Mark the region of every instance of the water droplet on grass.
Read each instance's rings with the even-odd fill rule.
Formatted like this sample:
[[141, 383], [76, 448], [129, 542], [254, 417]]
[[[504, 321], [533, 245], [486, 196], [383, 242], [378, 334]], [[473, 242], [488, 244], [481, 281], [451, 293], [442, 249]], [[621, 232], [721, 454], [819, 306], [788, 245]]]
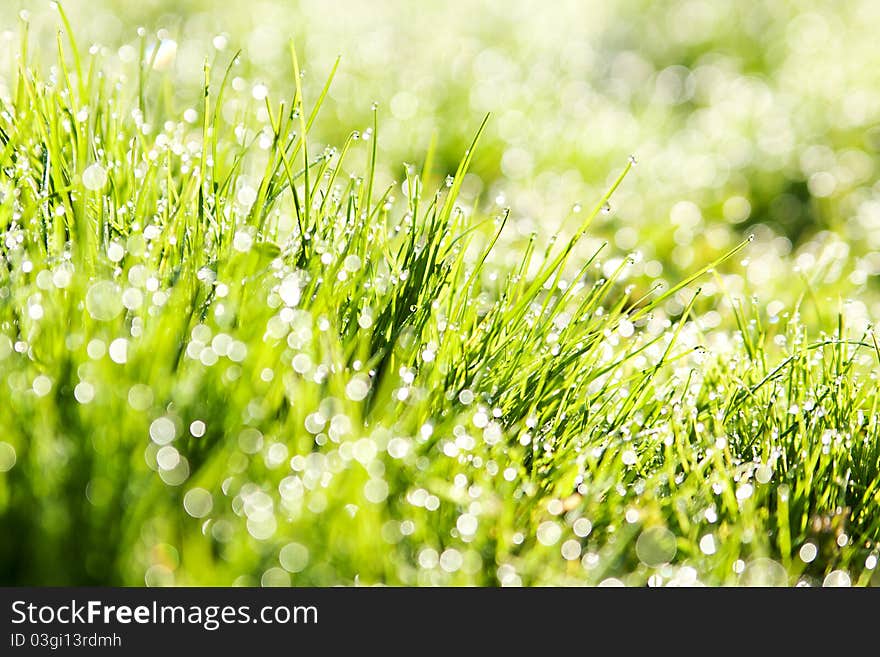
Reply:
[[156, 564], [149, 567], [146, 572], [144, 579], [146, 586], [151, 587], [166, 587], [174, 585], [174, 574], [170, 569], [163, 565]]
[[353, 273], [359, 270], [361, 267], [362, 262], [360, 257], [353, 254], [346, 257], [343, 262], [344, 268], [348, 271]]
[[825, 577], [822, 586], [825, 587], [842, 587], [847, 588], [851, 586], [852, 582], [850, 576], [846, 571], [840, 570], [834, 570]]
[[772, 478], [773, 472], [773, 468], [768, 465], [762, 465], [755, 469], [755, 477], [758, 482], [762, 484], [767, 484]]
[[253, 244], [253, 239], [247, 231], [240, 230], [235, 233], [233, 240], [233, 248], [237, 251], [244, 253], [249, 251]]
[[126, 364], [128, 357], [128, 341], [123, 338], [119, 338], [112, 341], [108, 349], [109, 355], [112, 361], [118, 364]]
[[180, 456], [180, 460], [174, 468], [169, 470], [160, 470], [159, 475], [163, 482], [170, 486], [177, 486], [182, 484], [189, 477], [190, 471], [188, 459]]
[[255, 454], [261, 450], [264, 442], [263, 434], [257, 429], [252, 427], [245, 427], [240, 433], [238, 437], [238, 444], [240, 449], [247, 454]]
[[52, 388], [52, 382], [46, 375], [38, 375], [34, 380], [32, 384], [32, 391], [39, 397], [43, 397], [49, 394]]
[[714, 536], [711, 534], [705, 534], [701, 539], [699, 543], [700, 550], [707, 555], [711, 555], [715, 554], [716, 550], [716, 545]]
[[210, 492], [203, 488], [196, 487], [188, 491], [184, 497], [183, 505], [187, 513], [195, 518], [200, 518], [204, 517], [210, 513], [213, 507], [213, 498]]
[[737, 500], [742, 501], [747, 499], [751, 497], [754, 491], [754, 487], [748, 483], [744, 483], [737, 488], [736, 492], [736, 496]]
[[583, 538], [589, 535], [592, 531], [592, 524], [590, 520], [582, 517], [577, 519], [573, 524], [572, 528], [576, 536]]
[[461, 567], [463, 563], [463, 558], [460, 551], [454, 548], [448, 548], [441, 554], [439, 562], [442, 569], [449, 573], [457, 572]]
[[287, 572], [277, 567], [273, 567], [266, 570], [262, 575], [260, 582], [260, 586], [264, 588], [270, 588], [277, 587], [282, 588], [290, 586], [290, 578]]
[[380, 504], [384, 502], [388, 496], [389, 492], [388, 484], [383, 479], [373, 478], [368, 481], [364, 487], [364, 495], [367, 500], [375, 504]]
[[300, 282], [299, 277], [293, 274], [286, 276], [279, 286], [278, 293], [284, 303], [289, 307], [295, 307], [299, 302], [301, 297]]
[[144, 384], [135, 384], [130, 388], [127, 396], [129, 405], [135, 410], [141, 411], [145, 411], [152, 405], [154, 398], [152, 390], [150, 387]]
[[121, 298], [123, 306], [130, 310], [135, 310], [143, 304], [143, 293], [136, 288], [127, 288], [123, 293]]
[[815, 560], [816, 556], [818, 555], [818, 551], [817, 546], [813, 543], [805, 543], [800, 549], [798, 554], [800, 559], [805, 563], [810, 563]]
[[545, 521], [539, 525], [536, 535], [539, 543], [546, 546], [551, 546], [557, 543], [561, 537], [562, 531], [560, 527], [556, 522], [550, 521]]
[[117, 242], [111, 242], [107, 248], [107, 255], [109, 259], [113, 262], [120, 262], [123, 258], [125, 254], [125, 250], [123, 246]]
[[7, 472], [12, 469], [16, 463], [17, 459], [16, 451], [12, 445], [6, 442], [0, 441], [0, 473]]
[[109, 321], [115, 319], [123, 310], [123, 305], [121, 299], [120, 288], [114, 283], [110, 281], [101, 281], [91, 286], [86, 295], [86, 310], [93, 319], [100, 321]]
[[478, 526], [478, 519], [475, 515], [468, 513], [463, 514], [457, 519], [456, 526], [459, 532], [464, 536], [471, 536], [476, 533]]
[[166, 445], [174, 440], [176, 433], [176, 428], [174, 422], [169, 418], [164, 416], [155, 419], [150, 425], [149, 432], [151, 438], [157, 445]]
[[104, 168], [95, 163], [85, 169], [82, 174], [82, 183], [85, 188], [92, 191], [99, 191], [107, 184], [107, 174]]
[[783, 566], [771, 559], [767, 558], [758, 558], [749, 563], [744, 569], [740, 581], [740, 585], [751, 587], [788, 586], [788, 576]]
[[370, 388], [369, 379], [365, 376], [361, 375], [357, 375], [352, 378], [346, 386], [346, 396], [353, 401], [361, 401], [366, 398]]
[[87, 382], [81, 382], [74, 387], [74, 396], [77, 402], [81, 404], [87, 404], [94, 400], [95, 393], [95, 389], [93, 385]]
[[180, 462], [180, 454], [176, 448], [167, 445], [160, 448], [157, 452], [156, 457], [156, 461], [159, 468], [164, 471], [173, 470]]
[[674, 558], [677, 551], [677, 544], [675, 535], [664, 527], [653, 527], [647, 529], [640, 534], [635, 546], [636, 554], [642, 563], [650, 567], [657, 567], [669, 562]]
[[[250, 208], [256, 201], [258, 194], [257, 190], [248, 185], [243, 185], [238, 191], [236, 195], [237, 200], [244, 208]], [[243, 231], [239, 231], [236, 236]]]
[[152, 68], [155, 70], [166, 70], [171, 67], [177, 55], [178, 45], [176, 41], [166, 38], [160, 40], [155, 56], [152, 53], [152, 47], [147, 58], [148, 61], [152, 59]]
[[287, 571], [291, 573], [298, 573], [305, 569], [309, 560], [309, 550], [303, 545], [296, 542], [292, 542], [282, 547], [279, 553], [279, 561], [282, 567]]

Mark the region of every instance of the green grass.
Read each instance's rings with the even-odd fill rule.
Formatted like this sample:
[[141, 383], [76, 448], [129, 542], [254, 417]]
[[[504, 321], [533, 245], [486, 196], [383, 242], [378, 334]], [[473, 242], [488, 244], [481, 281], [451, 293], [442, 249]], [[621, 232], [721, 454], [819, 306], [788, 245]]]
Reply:
[[[770, 584], [873, 583], [880, 535], [880, 420], [876, 376], [880, 353], [872, 333], [852, 334], [839, 311], [834, 328], [801, 321], [817, 292], [805, 284], [802, 304], [774, 312], [723, 293], [725, 279], [714, 268], [735, 263], [748, 241], [669, 288], [627, 273], [639, 254], [616, 254], [608, 245], [582, 258], [583, 242], [619, 184], [636, 186], [629, 161], [592, 209], [565, 217], [565, 240], [506, 240], [508, 213], [487, 203], [460, 204], [459, 195], [484, 127], [479, 126], [453, 177], [432, 169], [433, 150], [388, 188], [378, 183], [382, 107], [374, 110], [371, 132], [354, 133], [336, 148], [308, 143], [326, 92], [305, 99], [294, 48], [290, 94], [251, 101], [232, 126], [219, 116], [233, 63], [205, 64], [202, 106], [183, 112], [156, 73], [144, 39], [140, 59], [118, 75], [61, 36], [56, 68], [42, 71], [21, 46], [20, 67], [0, 112], [0, 540], [0, 582], [7, 584], [480, 584]], [[708, 310], [724, 314], [723, 327], [706, 328]], [[699, 284], [721, 291], [702, 303]], [[683, 301], [673, 313], [658, 312], [674, 299]]]

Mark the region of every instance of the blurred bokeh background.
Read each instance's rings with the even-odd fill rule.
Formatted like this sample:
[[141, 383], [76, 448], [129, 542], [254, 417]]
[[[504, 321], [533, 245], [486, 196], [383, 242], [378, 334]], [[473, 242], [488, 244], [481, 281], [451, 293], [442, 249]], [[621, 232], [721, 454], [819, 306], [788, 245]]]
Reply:
[[[176, 108], [198, 103], [204, 57], [214, 62], [218, 76], [236, 50], [243, 51], [222, 114], [234, 126], [258, 84], [282, 98], [292, 89], [289, 41], [295, 39], [304, 61], [306, 86], [315, 97], [338, 55], [343, 59], [314, 134], [321, 144], [340, 144], [348, 133], [370, 127], [372, 103], [379, 103], [379, 150], [385, 182], [402, 179], [404, 163], [422, 163], [432, 137], [436, 136], [438, 177], [452, 171], [484, 114], [493, 113], [464, 195], [485, 207], [511, 206], [515, 238], [537, 230], [544, 236], [577, 226], [577, 206], [590, 207], [633, 153], [640, 163], [594, 230], [595, 241], [607, 239], [621, 255], [638, 248], [644, 274], [672, 281], [713, 259], [751, 233], [757, 237], [746, 256], [724, 265], [728, 292], [760, 295], [762, 304], [792, 303], [810, 281], [827, 299], [845, 298], [852, 320], [865, 325], [880, 309], [874, 298], [880, 269], [880, 184], [876, 183], [880, 142], [880, 54], [873, 25], [880, 24], [880, 2], [678, 0], [660, 3], [637, 0], [601, 0], [414, 3], [402, 0], [349, 1], [67, 0], [64, 4], [82, 47], [93, 45], [107, 67], [136, 58], [140, 25], [150, 44], [161, 43], [154, 90], [175, 96]], [[20, 28], [19, 9], [28, 12], [33, 54], [54, 62], [59, 17], [47, 1], [6, 0], [0, 20], [0, 71], [10, 80]], [[716, 291], [712, 281], [704, 291], [710, 299]]]

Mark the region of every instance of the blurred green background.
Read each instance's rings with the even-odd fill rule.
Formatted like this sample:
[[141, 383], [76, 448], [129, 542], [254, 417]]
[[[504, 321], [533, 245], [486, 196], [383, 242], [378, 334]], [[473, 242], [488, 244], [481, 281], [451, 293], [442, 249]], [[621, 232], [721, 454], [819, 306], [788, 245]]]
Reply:
[[[845, 2], [616, 1], [415, 3], [392, 0], [368, 2], [255, 2], [70, 0], [64, 3], [81, 44], [101, 44], [106, 60], [132, 58], [137, 26], [168, 40], [163, 75], [172, 93], [196, 102], [206, 52], [225, 64], [232, 51], [243, 50], [235, 86], [245, 97], [255, 83], [266, 83], [271, 93], [287, 93], [292, 84], [288, 40], [294, 37], [305, 61], [306, 87], [319, 90], [337, 54], [343, 59], [316, 131], [317, 140], [338, 145], [351, 130], [369, 127], [372, 102], [380, 103], [379, 161], [396, 168], [385, 172], [386, 180], [402, 179], [403, 162], [422, 162], [433, 134], [437, 138], [439, 168], [451, 172], [484, 113], [493, 113], [465, 194], [512, 208], [513, 225], [521, 236], [538, 229], [545, 236], [562, 227], [575, 204], [591, 204], [632, 152], [640, 159], [636, 174], [615, 197], [613, 210], [594, 231], [596, 239], [609, 239], [621, 254], [639, 248], [647, 274], [676, 280], [752, 233], [758, 237], [745, 264], [731, 263], [726, 287], [734, 293], [759, 291], [764, 303], [796, 297], [791, 278], [800, 274], [856, 301], [847, 310], [857, 324], [880, 311], [873, 294], [880, 271], [880, 189], [876, 174], [880, 142], [880, 55], [873, 26], [880, 22], [880, 4], [872, 0]], [[34, 48], [51, 61], [59, 19], [47, 2], [7, 1], [4, 7], [29, 11]], [[0, 16], [0, 71], [13, 68], [18, 17], [13, 9]], [[231, 94], [224, 114], [232, 123], [243, 102]]]

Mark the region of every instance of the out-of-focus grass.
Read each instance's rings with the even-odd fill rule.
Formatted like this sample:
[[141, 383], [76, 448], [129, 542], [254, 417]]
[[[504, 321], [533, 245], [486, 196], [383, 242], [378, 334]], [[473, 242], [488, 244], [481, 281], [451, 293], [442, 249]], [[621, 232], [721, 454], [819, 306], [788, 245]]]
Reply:
[[[449, 51], [473, 60], [462, 69], [437, 67], [431, 82], [449, 89], [407, 88], [422, 109], [402, 120], [401, 99], [381, 81], [423, 60], [374, 62], [384, 48], [343, 41], [355, 53], [326, 88], [334, 63], [321, 56], [323, 18], [304, 13], [308, 70], [300, 76], [295, 57], [268, 73], [290, 48], [260, 32], [232, 59], [252, 20], [209, 46], [217, 22], [237, 14], [168, 15], [147, 2], [137, 10], [169, 31], [133, 36], [96, 9], [94, 27], [120, 44], [90, 51], [61, 35], [54, 60], [38, 27], [29, 52], [16, 44], [2, 91], [0, 173], [0, 423], [0, 532], [0, 578], [5, 583], [252, 584], [589, 584], [870, 583], [876, 568], [880, 479], [876, 377], [878, 350], [867, 324], [870, 300], [827, 304], [824, 297], [867, 285], [871, 242], [805, 234], [797, 258], [783, 258], [799, 238], [773, 235], [768, 218], [752, 243], [712, 217], [712, 193], [746, 226], [743, 200], [776, 199], [800, 173], [746, 162], [726, 179], [696, 184], [682, 145], [700, 141], [680, 134], [728, 107], [723, 99], [660, 101], [670, 75], [696, 76], [701, 52], [741, 43], [727, 34], [682, 50], [640, 50], [650, 96], [625, 98], [574, 121], [578, 98], [549, 93], [550, 84], [574, 85], [570, 70], [549, 68], [529, 86], [519, 73], [562, 47], [550, 28], [573, 8], [535, 15], [533, 48], [502, 56], [478, 45]], [[629, 38], [610, 11], [592, 24], [594, 64]], [[503, 29], [511, 15], [481, 14], [477, 29], [501, 51], [530, 34]], [[751, 56], [727, 80], [771, 99], [777, 88], [740, 74], [780, 63]], [[864, 185], [847, 194], [801, 199], [831, 212], [869, 194]], [[251, 12], [269, 32], [300, 15], [264, 5]], [[669, 152], [614, 125], [669, 129]], [[634, 58], [598, 78], [585, 72], [583, 93], [602, 80], [626, 85]], [[423, 17], [400, 7], [399, 26], [395, 38], [413, 35]], [[524, 140], [512, 142], [503, 133], [509, 111], [521, 112]], [[644, 146], [635, 184], [626, 176], [631, 142]], [[392, 97], [374, 109], [359, 74]], [[800, 182], [814, 193], [828, 182], [822, 168]], [[694, 66], [693, 74], [659, 68], [665, 57]], [[759, 127], [745, 126], [748, 147], [764, 149]], [[551, 160], [548, 138], [571, 118]], [[578, 147], [581, 129], [607, 151]], [[528, 146], [532, 170], [511, 168]], [[497, 114], [478, 131], [483, 102]], [[631, 27], [648, 38], [649, 12]], [[766, 15], [771, 26], [789, 11], [782, 5]], [[704, 144], [706, 157], [723, 158], [720, 145]], [[751, 287], [774, 299], [743, 300]], [[732, 180], [748, 181], [731, 197]]]

